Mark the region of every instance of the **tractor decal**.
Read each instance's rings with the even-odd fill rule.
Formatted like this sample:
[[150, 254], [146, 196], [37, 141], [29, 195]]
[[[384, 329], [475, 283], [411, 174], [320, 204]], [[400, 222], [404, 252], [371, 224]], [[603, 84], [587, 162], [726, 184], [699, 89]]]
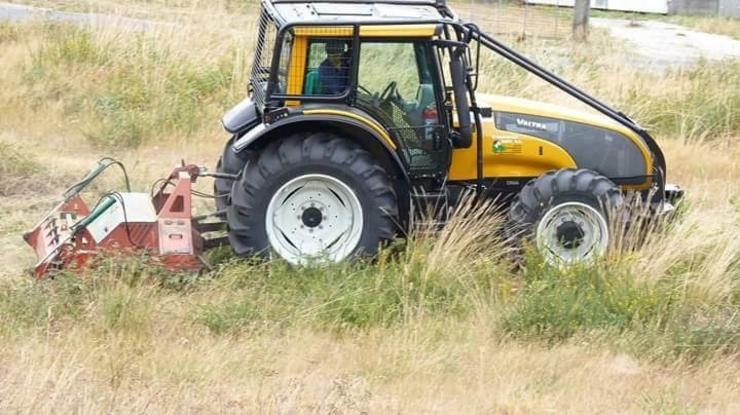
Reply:
[[522, 144], [520, 139], [516, 138], [497, 138], [493, 140], [492, 150], [494, 154], [520, 154], [522, 151]]

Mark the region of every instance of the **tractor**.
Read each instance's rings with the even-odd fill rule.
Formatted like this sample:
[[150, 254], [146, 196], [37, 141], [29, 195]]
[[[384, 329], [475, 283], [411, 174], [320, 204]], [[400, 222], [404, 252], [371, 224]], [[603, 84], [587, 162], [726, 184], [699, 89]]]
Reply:
[[[603, 255], [610, 246], [610, 210], [637, 194], [657, 217], [671, 211], [683, 193], [679, 187], [666, 184], [666, 160], [654, 138], [635, 121], [545, 69], [458, 16], [443, 0], [262, 0], [248, 97], [225, 114], [221, 123], [230, 136], [219, 162], [214, 186], [218, 213], [228, 222], [228, 242], [239, 255], [281, 258], [295, 265], [313, 261], [333, 262], [360, 256], [373, 256], [384, 243], [408, 232], [418, 214], [433, 205], [442, 227], [463, 193], [471, 190], [480, 198], [497, 198], [508, 211], [508, 226], [520, 230], [552, 264], [591, 261]], [[593, 114], [507, 96], [490, 95], [477, 92], [481, 49], [497, 54], [596, 110]]]

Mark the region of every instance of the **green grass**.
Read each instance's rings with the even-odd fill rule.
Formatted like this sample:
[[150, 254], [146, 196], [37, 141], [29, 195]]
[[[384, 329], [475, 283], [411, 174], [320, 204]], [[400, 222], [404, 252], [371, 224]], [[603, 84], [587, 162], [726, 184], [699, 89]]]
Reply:
[[640, 120], [662, 135], [673, 136], [700, 135], [710, 140], [740, 133], [740, 88], [734, 87], [740, 84], [740, 62], [711, 63], [704, 61], [694, 68], [686, 70], [669, 72], [666, 76], [682, 83], [682, 88], [670, 89], [664, 93], [647, 95], [636, 89], [628, 92], [630, 108], [650, 108], [641, 115]]
[[95, 35], [87, 29], [58, 25], [44, 26], [41, 46], [33, 51], [31, 63], [24, 68], [24, 79], [29, 88], [28, 96], [41, 111], [43, 104], [53, 101], [61, 102], [66, 117], [79, 121], [81, 130], [91, 143], [104, 148], [126, 148], [172, 136], [188, 137], [196, 133], [205, 125], [211, 125], [221, 111], [238, 98], [232, 94], [236, 61], [228, 47], [223, 50], [220, 58], [206, 62], [193, 60], [172, 50], [161, 36], [133, 32], [107, 38]]
[[584, 266], [566, 269], [555, 269], [532, 258], [523, 276], [525, 282], [523, 290], [506, 310], [501, 320], [502, 328], [516, 337], [526, 340], [540, 340], [552, 345], [574, 337], [605, 336], [611, 342], [634, 353], [652, 359], [668, 359], [681, 356], [687, 359], [701, 359], [720, 351], [734, 353], [740, 352], [740, 322], [735, 314], [739, 305], [734, 297], [726, 302], [708, 304], [692, 296], [685, 286], [686, 280], [677, 275], [669, 275], [657, 280], [640, 280], [629, 273], [627, 266], [617, 264]]
[[194, 316], [194, 321], [207, 327], [215, 333], [236, 333], [269, 326], [306, 325], [331, 330], [346, 330], [395, 326], [422, 316], [461, 319], [471, 315], [480, 305], [478, 298], [485, 293], [492, 294], [487, 301], [495, 302], [496, 282], [508, 275], [491, 270], [491, 274], [482, 272], [466, 273], [458, 278], [427, 272], [423, 261], [385, 258], [378, 264], [360, 263], [335, 265], [324, 267], [295, 268], [282, 263], [259, 265], [229, 264], [217, 274], [235, 291], [221, 300], [200, 306]]
[[636, 283], [632, 277], [619, 268], [579, 267], [571, 269], [554, 269], [544, 264], [535, 263], [530, 265], [524, 275], [526, 285], [516, 302], [503, 319], [504, 328], [513, 334], [526, 338], [540, 338], [550, 342], [561, 341], [583, 331], [611, 329], [620, 333], [640, 324], [656, 324], [664, 327], [678, 301], [677, 293], [668, 288]]
[[20, 146], [0, 141], [0, 182], [0, 196], [6, 196], [24, 192], [28, 184], [32, 182], [34, 177], [38, 177], [47, 170], [39, 163], [24, 149]]
[[94, 270], [87, 271], [78, 277], [64, 272], [52, 280], [5, 285], [0, 292], [0, 321], [4, 335], [32, 330], [57, 330], [69, 324], [89, 326], [96, 330], [150, 336], [162, 306], [173, 301], [178, 304], [168, 318], [186, 326], [202, 327], [216, 335], [242, 336], [291, 328], [311, 328], [349, 335], [372, 328], [399, 328], [420, 320], [446, 321], [456, 325], [472, 319], [494, 322], [481, 330], [497, 331], [521, 340], [553, 345], [577, 338], [606, 344], [651, 360], [681, 357], [693, 361], [720, 353], [740, 353], [740, 321], [736, 319], [737, 301], [732, 298], [723, 303], [707, 304], [687, 294], [682, 278], [665, 278], [651, 282], [637, 280], [623, 264], [598, 265], [567, 269], [553, 269], [534, 257], [520, 276], [504, 261], [497, 266], [461, 267], [458, 275], [431, 271], [427, 268], [429, 250], [412, 254], [387, 252], [377, 263], [354, 262], [321, 267], [295, 268], [281, 262], [265, 263], [228, 259], [211, 272], [198, 277], [193, 274], [168, 272], [149, 265], [145, 258], [103, 257]]
[[3, 177], [20, 176], [32, 174], [40, 169], [41, 167], [31, 156], [17, 146], [12, 144], [0, 141], [0, 173]]

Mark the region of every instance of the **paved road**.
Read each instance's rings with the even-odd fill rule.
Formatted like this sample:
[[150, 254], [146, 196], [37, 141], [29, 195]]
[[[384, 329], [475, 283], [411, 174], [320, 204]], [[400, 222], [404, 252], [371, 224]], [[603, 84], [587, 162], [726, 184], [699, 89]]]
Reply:
[[702, 58], [709, 60], [734, 59], [740, 59], [740, 42], [727, 36], [713, 34], [692, 30], [682, 26], [652, 20], [638, 21], [633, 25], [630, 20], [599, 18], [592, 18], [591, 22], [594, 26], [608, 29], [614, 38], [625, 40], [630, 43], [634, 54], [630, 63], [652, 69], [661, 70], [672, 67], [688, 67], [694, 65]]

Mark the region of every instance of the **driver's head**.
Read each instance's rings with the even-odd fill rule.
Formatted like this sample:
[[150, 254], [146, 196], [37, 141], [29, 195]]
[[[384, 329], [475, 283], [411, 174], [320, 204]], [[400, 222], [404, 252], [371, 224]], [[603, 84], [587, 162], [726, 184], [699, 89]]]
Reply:
[[346, 51], [347, 44], [343, 41], [335, 40], [331, 40], [326, 43], [325, 51], [326, 49], [327, 58], [330, 62], [330, 63], [336, 67], [342, 66]]

